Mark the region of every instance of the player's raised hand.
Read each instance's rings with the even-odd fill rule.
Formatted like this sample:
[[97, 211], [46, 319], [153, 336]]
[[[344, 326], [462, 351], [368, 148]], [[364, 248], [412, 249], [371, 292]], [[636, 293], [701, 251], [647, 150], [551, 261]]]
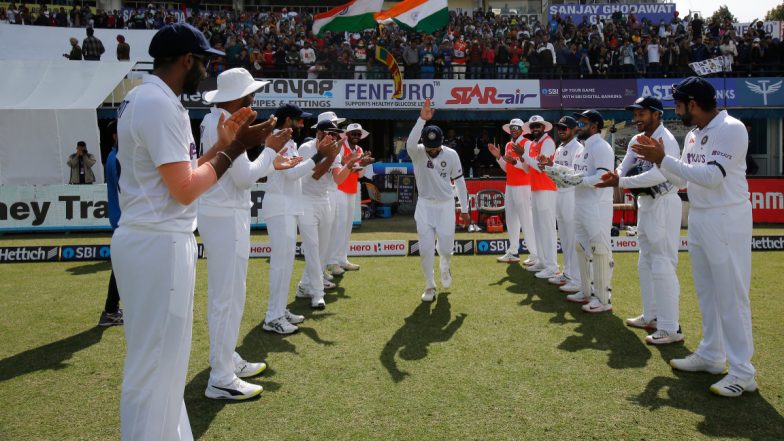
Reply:
[[503, 160], [504, 158], [504, 161], [512, 165], [514, 165], [517, 163], [517, 159], [514, 157], [510, 155], [504, 155]]
[[425, 102], [420, 112], [420, 116], [423, 120], [428, 121], [432, 119], [435, 111], [436, 110], [431, 108], [431, 100], [428, 98], [426, 98]]
[[277, 152], [280, 152], [291, 138], [292, 131], [290, 128], [281, 130], [275, 133], [269, 134], [266, 138], [264, 143], [266, 147], [270, 148]]
[[283, 148], [276, 156], [273, 161], [273, 166], [275, 170], [284, 170], [289, 169], [295, 166], [304, 160], [301, 156], [289, 157], [285, 155], [287, 148]]
[[632, 150], [642, 159], [660, 165], [665, 155], [662, 137], [656, 140], [643, 134], [637, 137], [635, 144], [632, 145]]
[[364, 167], [371, 164], [375, 162], [375, 160], [372, 156], [370, 152], [365, 152], [362, 156], [359, 161], [359, 165], [360, 167]]
[[492, 143], [489, 143], [487, 146], [490, 152], [496, 159], [500, 159], [501, 158], [500, 149], [499, 147]]
[[602, 175], [599, 182], [594, 186], [600, 188], [614, 187], [618, 187], [619, 183], [619, 177], [618, 172], [612, 171], [606, 173]]
[[340, 147], [338, 142], [332, 136], [328, 135], [323, 137], [321, 141], [318, 142], [317, 147], [318, 152], [322, 155], [326, 157], [334, 159], [340, 151]]
[[348, 165], [351, 169], [362, 157], [362, 156], [357, 149], [351, 153], [345, 158], [344, 165]]
[[256, 112], [247, 107], [239, 110], [226, 119], [224, 114], [220, 115], [217, 127], [218, 140], [215, 146], [222, 150], [229, 145], [236, 137], [241, 128], [246, 127], [256, 118]]
[[526, 154], [525, 149], [524, 147], [519, 145], [516, 143], [512, 143], [512, 146], [513, 150], [517, 155], [522, 156]]
[[261, 123], [252, 125], [242, 126], [236, 134], [236, 138], [248, 148], [251, 148], [260, 145], [272, 131], [276, 123], [276, 119], [274, 116], [270, 116], [267, 120]]

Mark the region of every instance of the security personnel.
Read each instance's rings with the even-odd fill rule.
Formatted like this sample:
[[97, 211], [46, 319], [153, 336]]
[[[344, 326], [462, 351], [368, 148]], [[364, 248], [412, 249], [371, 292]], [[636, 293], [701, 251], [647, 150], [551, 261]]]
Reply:
[[[562, 292], [571, 293], [578, 292], [581, 288], [581, 281], [576, 252], [575, 233], [575, 187], [559, 186], [557, 190], [556, 203], [556, 215], [558, 235], [560, 237], [564, 263], [563, 272], [547, 280], [552, 284], [559, 285]], [[572, 116], [564, 116], [555, 125], [558, 136], [561, 142], [557, 149], [553, 159], [554, 163], [573, 170], [574, 159], [578, 150], [582, 147], [576, 136], [577, 121]]]
[[461, 209], [461, 223], [466, 226], [470, 224], [470, 218], [468, 214], [467, 190], [459, 157], [456, 151], [443, 145], [443, 133], [439, 127], [432, 125], [425, 128], [425, 123], [433, 118], [434, 111], [431, 107], [430, 99], [426, 99], [419, 118], [411, 131], [406, 144], [406, 149], [413, 162], [418, 195], [415, 217], [420, 248], [420, 261], [425, 279], [425, 290], [421, 297], [422, 302], [433, 302], [436, 297], [436, 287], [434, 273], [434, 262], [436, 248], [439, 254], [440, 277], [442, 288], [449, 289], [452, 283], [450, 264], [454, 245], [455, 219], [455, 209], [452, 182], [454, 182]]
[[742, 122], [717, 109], [714, 86], [700, 77], [689, 77], [673, 87], [672, 94], [675, 101], [675, 112], [686, 126], [697, 126], [685, 137], [683, 154], [679, 157], [668, 155], [662, 141], [641, 136], [633, 149], [643, 159], [655, 163], [670, 182], [679, 187], [687, 186], [690, 201], [689, 226], [689, 249], [695, 286], [702, 315], [703, 338], [695, 352], [687, 357], [669, 361], [673, 368], [688, 371], [703, 371], [715, 374], [722, 373], [728, 359], [730, 372], [724, 378], [710, 387], [711, 392], [733, 398], [756, 390], [755, 369], [752, 365], [753, 343], [749, 294], [751, 270], [752, 213], [746, 177], [747, 132]]
[[[239, 379], [258, 375], [267, 368], [264, 362], [248, 362], [235, 352], [246, 296], [246, 281], [250, 243], [250, 188], [255, 182], [271, 173], [276, 165], [281, 169], [289, 168], [298, 163], [300, 158], [289, 158], [275, 153], [285, 145], [280, 142], [276, 145], [268, 145], [254, 162], [244, 153], [235, 158], [231, 168], [213, 187], [200, 197], [198, 209], [198, 227], [207, 255], [208, 283], [208, 323], [210, 342], [210, 376], [205, 394], [208, 398], [238, 400], [250, 398], [262, 392], [262, 387]], [[217, 140], [217, 126], [220, 118], [228, 118], [233, 113], [252, 104], [255, 93], [269, 81], [255, 81], [248, 71], [242, 68], [234, 68], [221, 73], [217, 79], [218, 89], [204, 93], [204, 101], [217, 104], [204, 118], [200, 127], [202, 152], [208, 153]], [[272, 127], [274, 119], [267, 122]]]
[[261, 144], [272, 127], [259, 127], [258, 131], [247, 126], [256, 116], [249, 108], [240, 109], [227, 120], [222, 118], [218, 122], [218, 144], [198, 160], [188, 112], [181, 104], [179, 95], [196, 93], [200, 79], [206, 75], [206, 65], [211, 55], [224, 56], [223, 52], [213, 49], [199, 30], [187, 24], [179, 23], [162, 27], [151, 40], [148, 53], [154, 60], [153, 72], [126, 96], [118, 110], [118, 156], [121, 217], [119, 227], [112, 237], [112, 266], [124, 304], [125, 335], [127, 347], [120, 405], [121, 436], [123, 440], [176, 440], [193, 439], [183, 399], [191, 342], [197, 246], [193, 233], [196, 226], [196, 199], [217, 182], [246, 147]]
[[519, 262], [519, 247], [521, 226], [529, 256], [524, 263], [534, 264], [538, 261], [536, 243], [533, 225], [531, 205], [531, 182], [529, 173], [523, 170], [520, 155], [513, 149], [514, 143], [523, 148], [530, 142], [524, 135], [523, 127], [524, 123], [521, 119], [515, 118], [503, 126], [503, 130], [511, 135], [511, 139], [506, 145], [502, 156], [500, 149], [493, 144], [488, 145], [489, 150], [506, 174], [506, 185], [504, 199], [504, 208], [509, 240], [509, 247], [504, 255], [496, 259], [500, 262], [510, 263]]
[[[681, 219], [681, 200], [677, 193], [678, 189], [651, 162], [640, 159], [631, 147], [638, 142], [639, 134], [630, 140], [624, 159], [615, 172], [605, 174], [597, 187], [617, 187], [630, 189], [638, 201], [638, 226], [640, 250], [638, 264], [638, 269], [644, 314], [625, 320], [628, 326], [646, 329], [657, 329], [645, 339], [648, 344], [664, 344], [680, 342], [684, 338], [679, 325], [679, 299], [680, 287], [676, 273], [677, 269]], [[679, 153], [679, 147], [673, 135], [661, 122], [663, 107], [660, 101], [653, 97], [643, 97], [625, 108], [634, 112], [634, 120], [639, 131], [646, 137], [663, 140], [666, 154], [677, 157]]]

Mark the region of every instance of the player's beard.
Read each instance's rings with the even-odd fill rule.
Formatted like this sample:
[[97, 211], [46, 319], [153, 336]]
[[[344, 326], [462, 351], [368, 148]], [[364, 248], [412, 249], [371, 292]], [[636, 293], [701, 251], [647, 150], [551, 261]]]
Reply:
[[588, 133], [587, 127], [578, 131], [577, 136], [578, 140], [583, 141], [587, 140], [591, 135], [589, 131]]
[[190, 95], [198, 93], [198, 87], [202, 77], [202, 72], [199, 63], [194, 62], [190, 70], [186, 74], [184, 81], [183, 88], [183, 92]]
[[685, 112], [683, 115], [679, 115], [679, 117], [684, 125], [688, 127], [693, 125], [693, 114], [689, 111], [688, 107], [685, 108]]

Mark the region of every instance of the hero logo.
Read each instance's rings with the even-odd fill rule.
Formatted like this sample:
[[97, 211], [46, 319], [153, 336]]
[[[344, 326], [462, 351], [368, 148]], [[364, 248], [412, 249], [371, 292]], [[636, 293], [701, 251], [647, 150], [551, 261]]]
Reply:
[[784, 209], [784, 193], [780, 192], [751, 192], [750, 197], [753, 209], [778, 210]]
[[499, 93], [496, 87], [489, 86], [483, 88], [478, 85], [471, 87], [456, 87], [452, 88], [451, 93], [452, 99], [447, 100], [445, 104], [456, 104], [461, 105], [472, 104], [475, 98], [479, 104], [521, 104], [528, 98], [535, 98], [537, 94], [527, 94], [521, 93], [520, 89], [516, 89], [514, 94], [509, 94]]

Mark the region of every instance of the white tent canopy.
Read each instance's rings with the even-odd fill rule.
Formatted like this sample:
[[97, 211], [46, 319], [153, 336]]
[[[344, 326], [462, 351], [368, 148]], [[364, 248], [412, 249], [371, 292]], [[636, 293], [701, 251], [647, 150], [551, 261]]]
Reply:
[[132, 68], [132, 62], [74, 62], [63, 59], [47, 61], [2, 61], [0, 72], [0, 185], [40, 185], [69, 183], [70, 168], [66, 163], [69, 155], [75, 152], [77, 141], [85, 141], [89, 152], [99, 161], [92, 167], [97, 182], [103, 182], [103, 167], [101, 160], [96, 110]]

